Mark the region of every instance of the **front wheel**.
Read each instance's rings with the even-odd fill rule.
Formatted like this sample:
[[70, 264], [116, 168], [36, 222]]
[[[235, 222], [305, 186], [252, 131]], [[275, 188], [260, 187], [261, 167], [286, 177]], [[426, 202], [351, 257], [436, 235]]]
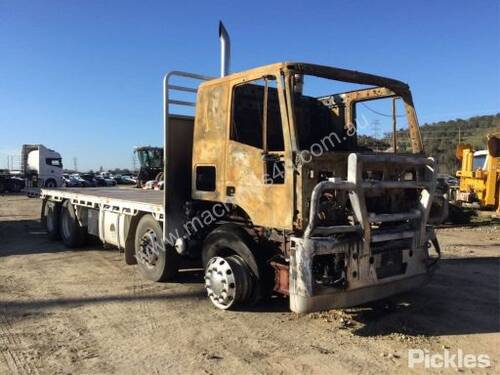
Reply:
[[137, 227], [135, 238], [135, 253], [139, 272], [147, 279], [153, 281], [164, 281], [172, 279], [177, 275], [179, 264], [179, 256], [173, 247], [168, 246], [164, 246], [162, 229], [158, 222], [149, 214], [141, 218]]
[[230, 309], [238, 306], [247, 304], [251, 297], [253, 289], [253, 278], [250, 269], [241, 257], [237, 255], [232, 255], [224, 258], [217, 256], [210, 259], [205, 269], [205, 287], [209, 298], [214, 306], [220, 309]]

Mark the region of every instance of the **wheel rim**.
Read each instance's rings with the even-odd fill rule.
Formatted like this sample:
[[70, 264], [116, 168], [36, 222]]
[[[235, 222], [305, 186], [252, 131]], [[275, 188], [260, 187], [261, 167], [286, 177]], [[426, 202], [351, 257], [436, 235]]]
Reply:
[[68, 212], [67, 213], [67, 209], [65, 209], [64, 211], [63, 209], [61, 221], [62, 221], [62, 233], [65, 239], [66, 238], [70, 238], [71, 234], [71, 225]]
[[220, 309], [227, 309], [236, 304], [244, 300], [247, 296], [250, 289], [250, 277], [247, 269], [240, 258], [232, 256], [227, 259], [220, 257], [215, 257], [211, 259], [207, 265], [205, 272], [205, 286], [208, 296], [213, 304]]
[[154, 268], [157, 264], [160, 258], [160, 251], [164, 250], [161, 242], [158, 238], [156, 234], [152, 229], [148, 229], [141, 238], [139, 244], [139, 249], [137, 249], [137, 258], [138, 262], [144, 265], [149, 268]]

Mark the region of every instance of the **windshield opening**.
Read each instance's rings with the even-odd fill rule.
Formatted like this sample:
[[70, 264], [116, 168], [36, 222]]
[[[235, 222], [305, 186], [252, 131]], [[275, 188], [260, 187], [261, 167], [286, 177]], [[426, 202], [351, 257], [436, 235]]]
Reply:
[[403, 101], [400, 97], [395, 96], [387, 98], [379, 98], [371, 100], [356, 102], [354, 109], [354, 115], [356, 127], [357, 147], [377, 152], [394, 152], [407, 153], [411, 152], [411, 146], [409, 130], [405, 105]]
[[324, 151], [365, 151], [388, 152], [411, 152], [411, 145], [408, 127], [406, 104], [396, 93], [385, 87], [377, 87], [340, 81], [308, 75], [295, 74], [291, 78], [291, 87], [294, 113], [299, 149], [304, 150], [310, 150], [318, 144], [323, 146]]
[[46, 158], [46, 164], [52, 166], [62, 168], [62, 158]]

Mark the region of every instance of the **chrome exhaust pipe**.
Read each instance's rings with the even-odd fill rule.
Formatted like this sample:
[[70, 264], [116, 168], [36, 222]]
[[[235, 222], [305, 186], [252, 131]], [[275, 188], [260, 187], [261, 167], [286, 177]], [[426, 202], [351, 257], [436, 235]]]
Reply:
[[219, 23], [219, 34], [221, 53], [220, 58], [221, 70], [220, 74], [222, 78], [230, 73], [230, 61], [231, 57], [230, 44], [230, 38], [228, 33], [221, 20]]

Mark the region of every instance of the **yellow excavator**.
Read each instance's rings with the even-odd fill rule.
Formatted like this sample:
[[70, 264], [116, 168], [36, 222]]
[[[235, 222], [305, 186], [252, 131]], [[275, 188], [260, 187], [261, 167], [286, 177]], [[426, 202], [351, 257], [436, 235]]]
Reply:
[[498, 214], [500, 212], [500, 132], [488, 135], [487, 150], [474, 150], [470, 144], [458, 144], [456, 151], [456, 157], [461, 163], [460, 170], [455, 174], [459, 179], [459, 185], [453, 195], [454, 200], [458, 203], [478, 204], [481, 209], [496, 209]]

